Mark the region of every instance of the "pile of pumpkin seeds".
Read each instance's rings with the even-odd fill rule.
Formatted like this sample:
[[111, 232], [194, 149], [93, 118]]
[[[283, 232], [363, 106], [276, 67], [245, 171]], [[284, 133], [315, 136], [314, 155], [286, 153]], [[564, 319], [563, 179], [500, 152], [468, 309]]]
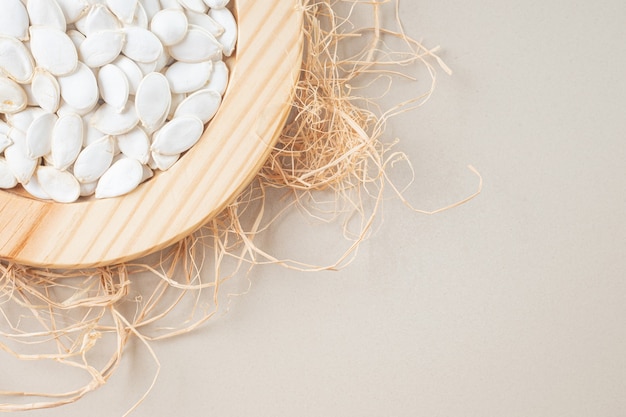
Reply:
[[33, 197], [67, 203], [95, 194], [96, 199], [123, 196], [154, 175], [154, 170], [167, 170], [200, 139], [206, 125], [218, 111], [230, 74], [223, 59], [233, 53], [237, 39], [237, 25], [226, 0], [0, 0], [0, 188], [9, 189], [21, 184]]

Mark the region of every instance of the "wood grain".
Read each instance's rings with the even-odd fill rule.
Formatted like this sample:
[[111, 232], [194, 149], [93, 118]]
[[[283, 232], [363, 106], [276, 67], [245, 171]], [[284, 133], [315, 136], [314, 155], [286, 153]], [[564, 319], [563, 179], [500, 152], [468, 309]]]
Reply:
[[236, 56], [231, 61], [231, 80], [221, 108], [206, 130], [200, 142], [171, 169], [158, 175], [127, 196], [105, 200], [90, 199], [67, 205], [37, 200], [14, 192], [0, 191], [0, 258], [28, 265], [59, 268], [80, 268], [106, 265], [132, 260], [170, 245], [194, 231], [218, 213], [251, 182], [268, 156], [287, 117], [295, 84], [299, 74], [302, 50], [302, 16], [297, 6], [297, 0], [236, 0], [233, 8], [239, 23], [239, 38]]

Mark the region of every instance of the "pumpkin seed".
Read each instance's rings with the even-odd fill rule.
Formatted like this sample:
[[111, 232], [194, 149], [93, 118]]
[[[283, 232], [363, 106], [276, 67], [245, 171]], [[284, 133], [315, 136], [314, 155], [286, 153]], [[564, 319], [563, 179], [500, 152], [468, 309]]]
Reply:
[[142, 129], [137, 127], [125, 134], [117, 136], [117, 143], [122, 154], [129, 158], [135, 159], [144, 164], [148, 162], [150, 155], [150, 139], [147, 133]]
[[204, 125], [200, 119], [194, 116], [183, 116], [176, 117], [166, 124], [158, 131], [154, 135], [151, 150], [162, 155], [175, 155], [186, 151], [192, 147], [201, 137], [204, 129]]
[[26, 133], [29, 128], [35, 119], [42, 115], [46, 113], [44, 110], [38, 107], [27, 107], [26, 109], [20, 112], [6, 115], [7, 122], [12, 128], [20, 131]]
[[22, 40], [27, 40], [28, 38], [29, 17], [25, 5], [19, 0], [2, 0], [0, 3], [0, 35], [10, 36]]
[[226, 8], [211, 8], [208, 15], [224, 28], [224, 32], [219, 36], [218, 40], [223, 47], [223, 53], [227, 56], [231, 56], [234, 50], [238, 36], [237, 23], [232, 13]]
[[55, 168], [59, 170], [65, 170], [73, 164], [81, 150], [83, 142], [83, 122], [79, 115], [72, 113], [59, 117], [55, 124], [52, 134], [51, 151], [52, 162]]
[[194, 116], [201, 120], [205, 124], [211, 120], [217, 112], [221, 103], [221, 94], [215, 91], [207, 89], [204, 89], [190, 95], [179, 105], [174, 115], [175, 118], [182, 116]]
[[182, 10], [172, 9], [164, 9], [155, 14], [151, 21], [150, 28], [153, 33], [159, 38], [164, 45], [168, 46], [176, 44], [184, 39], [187, 31], [188, 23], [187, 17]]
[[159, 128], [165, 121], [169, 112], [171, 104], [171, 93], [168, 80], [162, 73], [154, 72], [145, 76], [140, 84], [135, 99], [135, 108], [138, 116], [143, 126], [150, 132], [152, 132]]
[[163, 9], [159, 0], [140, 0], [139, 4], [143, 5], [144, 10], [149, 21], [151, 21], [156, 14]]
[[155, 170], [165, 171], [171, 168], [180, 158], [180, 154], [172, 155], [165, 155], [152, 151], [148, 165], [151, 168]]
[[80, 62], [76, 70], [70, 75], [59, 77], [58, 81], [60, 88], [60, 94], [64, 101], [81, 115], [92, 110], [98, 102], [99, 96], [98, 84], [95, 76], [92, 70], [86, 65]]
[[9, 136], [10, 127], [4, 122], [0, 120], [0, 152], [2, 152], [9, 146], [13, 143]]
[[79, 48], [81, 59], [87, 66], [94, 68], [100, 67], [112, 62], [118, 57], [123, 47], [125, 39], [125, 33], [121, 30], [105, 30], [94, 33], [86, 38]]
[[135, 127], [139, 121], [139, 119], [134, 107], [134, 103], [132, 101], [128, 101], [124, 109], [120, 112], [112, 106], [106, 103], [105, 103], [98, 108], [91, 119], [90, 123], [98, 130], [108, 135], [115, 136], [127, 133]]
[[54, 201], [62, 203], [70, 203], [76, 201], [80, 195], [80, 185], [74, 176], [69, 172], [60, 170], [50, 166], [38, 166], [36, 173], [37, 180], [42, 190]]
[[31, 25], [42, 26], [50, 26], [64, 32], [66, 31], [66, 19], [61, 8], [55, 0], [28, 0], [26, 5]]
[[99, 181], [95, 191], [95, 197], [99, 199], [116, 197], [127, 194], [132, 191], [141, 183], [144, 174], [142, 164], [137, 160], [129, 158], [121, 158], [112, 165], [102, 176]]
[[136, 0], [106, 0], [106, 4], [111, 11], [124, 23], [131, 23], [135, 15], [135, 11], [137, 7], [138, 1]]
[[224, 8], [228, 5], [229, 1], [230, 0], [204, 0], [204, 1], [207, 5], [209, 7], [213, 9], [219, 9]]
[[196, 63], [176, 62], [173, 64], [166, 70], [165, 75], [170, 85], [171, 91], [178, 94], [183, 93], [190, 93], [202, 88], [208, 81], [211, 75], [213, 67], [213, 63], [209, 60], [204, 62]]
[[127, 77], [120, 68], [112, 64], [107, 64], [100, 69], [98, 73], [98, 84], [101, 96], [104, 101], [119, 111], [123, 110], [128, 100], [130, 87]]
[[58, 118], [57, 114], [45, 113], [33, 121], [27, 131], [26, 136], [26, 145], [27, 155], [33, 159], [45, 156], [51, 151], [52, 135], [53, 130]]
[[32, 79], [34, 68], [34, 61], [29, 51], [24, 44], [15, 38], [4, 35], [0, 35], [0, 73], [5, 75], [19, 83], [27, 83]]
[[65, 17], [67, 23], [74, 23], [82, 16], [86, 13], [89, 7], [89, 4], [87, 0], [56, 0], [62, 11]]
[[15, 176], [18, 182], [22, 184], [28, 183], [32, 176], [40, 160], [31, 158], [27, 155], [25, 133], [15, 129], [11, 129], [9, 136], [13, 142], [12, 144], [4, 150], [4, 155], [6, 159], [8, 166]]
[[50, 113], [56, 112], [59, 108], [61, 96], [61, 92], [59, 83], [53, 75], [44, 70], [37, 70], [33, 78], [32, 87], [32, 93], [37, 103], [41, 108]]
[[195, 63], [215, 59], [221, 56], [223, 47], [215, 37], [203, 29], [196, 27], [191, 27], [187, 32], [183, 40], [169, 47], [169, 54], [175, 59], [182, 62]]
[[90, 183], [98, 180], [106, 171], [110, 166], [113, 160], [113, 141], [111, 137], [106, 136], [84, 148], [77, 157], [73, 170], [74, 175], [80, 183]]
[[0, 76], [0, 113], [16, 113], [26, 108], [27, 104], [27, 97], [23, 88], [13, 80]]
[[224, 61], [218, 61], [213, 63], [213, 70], [210, 77], [209, 81], [204, 88], [216, 91], [223, 95], [225, 92], [228, 84], [229, 78], [229, 69]]
[[9, 189], [15, 187], [18, 183], [17, 179], [9, 167], [8, 163], [4, 157], [0, 157], [0, 188], [5, 189]]
[[138, 62], [145, 63], [149, 63], [154, 62], [158, 59], [162, 52], [163, 46], [155, 34], [145, 29], [137, 27], [128, 27], [123, 30], [126, 36], [126, 41], [121, 51], [128, 57]]
[[85, 41], [86, 37], [86, 36], [77, 30], [72, 29], [67, 31], [67, 33], [70, 38], [74, 44], [76, 48], [79, 53], [79, 58], [82, 59], [80, 55], [80, 45]]
[[202, 0], [179, 0], [179, 3], [185, 8], [192, 11], [200, 13], [206, 13], [208, 9], [208, 7], [206, 3]]
[[77, 51], [72, 41], [66, 33], [56, 28], [45, 26], [31, 26], [29, 30], [30, 34], [30, 48], [33, 56], [38, 67], [44, 68], [54, 75], [60, 76], [72, 73], [76, 68], [78, 64], [78, 56]]
[[122, 24], [118, 19], [105, 5], [99, 4], [94, 4], [89, 10], [89, 12], [75, 23], [77, 29], [86, 36], [89, 36], [95, 33], [106, 30], [118, 30], [122, 28]]
[[137, 64], [126, 56], [121, 55], [112, 63], [123, 71], [126, 76], [129, 83], [129, 94], [135, 95], [138, 87], [143, 77], [143, 73]]
[[80, 183], [80, 196], [82, 197], [86, 197], [90, 196], [94, 194], [98, 183], [98, 181], [93, 181], [95, 182], [85, 183]]
[[185, 13], [189, 24], [191, 24], [204, 29], [213, 35], [213, 36], [218, 37], [224, 32], [224, 28], [213, 19], [207, 14], [203, 13], [197, 13], [186, 9]]

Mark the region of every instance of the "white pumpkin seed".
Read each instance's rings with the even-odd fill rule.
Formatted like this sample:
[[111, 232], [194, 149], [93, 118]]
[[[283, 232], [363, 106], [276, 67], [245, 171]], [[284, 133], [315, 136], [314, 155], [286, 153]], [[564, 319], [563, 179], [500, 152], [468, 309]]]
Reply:
[[86, 116], [84, 115], [88, 114], [94, 110], [93, 108], [87, 108], [81, 111], [71, 106], [66, 102], [62, 100], [61, 99], [61, 103], [56, 113], [60, 117], [69, 114], [77, 114], [81, 116]]
[[22, 40], [27, 40], [28, 38], [29, 17], [25, 5], [19, 0], [2, 0], [0, 3], [0, 35], [10, 36]]
[[83, 123], [81, 117], [76, 114], [68, 114], [61, 117], [57, 120], [52, 133], [51, 150], [52, 164], [59, 170], [65, 170], [73, 164], [81, 150], [83, 142]]
[[202, 121], [194, 116], [183, 116], [176, 117], [166, 124], [158, 131], [154, 135], [151, 150], [162, 155], [175, 155], [186, 151], [196, 144], [202, 135], [204, 128]]
[[170, 65], [176, 61], [169, 55], [168, 49], [164, 48], [162, 53], [157, 60], [155, 64], [155, 68], [153, 72], [161, 72], [164, 70]]
[[78, 64], [78, 55], [75, 47], [72, 41], [66, 33], [58, 29], [45, 26], [31, 26], [29, 30], [30, 34], [30, 46], [32, 54], [38, 66], [47, 70], [54, 75], [58, 76], [70, 74], [75, 70]]
[[230, 0], [204, 0], [204, 1], [207, 5], [209, 7], [213, 9], [219, 9], [224, 8], [228, 5], [229, 1]]
[[142, 164], [137, 160], [129, 158], [121, 158], [112, 165], [101, 177], [96, 188], [95, 195], [96, 198], [110, 198], [124, 195], [132, 191], [141, 183], [144, 174]]
[[54, 113], [59, 109], [61, 94], [60, 86], [56, 78], [47, 71], [38, 69], [35, 73], [32, 84], [32, 93], [37, 103], [41, 108], [50, 113]]
[[46, 113], [44, 110], [38, 107], [26, 107], [23, 111], [16, 113], [6, 115], [7, 122], [11, 127], [24, 133], [26, 133], [29, 128], [35, 119]]
[[137, 64], [126, 56], [121, 55], [112, 63], [123, 71], [129, 83], [129, 95], [135, 95], [138, 87], [140, 83], [144, 76], [141, 70]]
[[213, 63], [213, 69], [209, 81], [204, 88], [216, 91], [223, 95], [227, 89], [229, 78], [229, 69], [224, 61], [218, 61]]
[[21, 86], [24, 90], [26, 94], [27, 98], [27, 107], [33, 107], [38, 106], [38, 104], [32, 92], [32, 84], [20, 84]]
[[80, 183], [90, 183], [98, 180], [106, 171], [110, 166], [113, 160], [113, 141], [111, 137], [106, 136], [84, 148], [78, 156], [74, 165], [73, 171], [74, 175]]
[[149, 20], [146, 12], [142, 5], [139, 1], [137, 6], [133, 20], [130, 24], [126, 23], [125, 24], [126, 27], [130, 26], [134, 26], [139, 27], [143, 29], [149, 29]]
[[143, 126], [150, 132], [160, 128], [165, 121], [169, 112], [171, 104], [171, 94], [168, 80], [162, 73], [154, 72], [145, 76], [140, 84], [135, 99], [135, 108], [138, 116]]
[[88, 66], [94, 68], [101, 67], [114, 61], [120, 53], [123, 47], [125, 39], [125, 33], [121, 30], [103, 30], [86, 37], [85, 41], [80, 46], [80, 52], [81, 60]]
[[83, 119], [84, 125], [84, 134], [83, 147], [86, 147], [95, 142], [99, 140], [106, 135], [102, 132], [101, 132], [93, 126], [91, 124], [88, 119], [84, 117]]
[[77, 30], [73, 29], [71, 29], [66, 32], [74, 44], [75, 47], [79, 53], [79, 59], [83, 59], [82, 58], [80, 54], [80, 45], [85, 41], [86, 37], [86, 36]]
[[31, 25], [46, 26], [53, 27], [64, 32], [66, 31], [66, 19], [61, 8], [55, 0], [28, 0], [26, 5]]
[[150, 29], [161, 41], [166, 46], [176, 44], [184, 39], [187, 31], [188, 23], [187, 17], [182, 10], [172, 9], [164, 9], [159, 12], [153, 17], [150, 25]]
[[4, 35], [0, 35], [0, 74], [5, 75], [19, 83], [27, 83], [32, 79], [34, 68], [34, 61], [29, 51], [24, 44], [15, 38]]
[[165, 75], [169, 82], [171, 91], [178, 94], [183, 93], [192, 93], [202, 88], [208, 81], [211, 76], [213, 65], [212, 61], [204, 61], [206, 62], [194, 63], [176, 62], [173, 64], [166, 70]]
[[98, 84], [101, 97], [107, 103], [119, 111], [123, 110], [128, 100], [130, 87], [129, 82], [124, 72], [119, 67], [112, 64], [107, 64], [100, 69], [98, 73]]
[[188, 94], [184, 94], [172, 93], [172, 103], [168, 117], [169, 121], [173, 118], [176, 111], [179, 105], [186, 99], [187, 95]]
[[122, 112], [120, 112], [112, 106], [106, 103], [105, 103], [98, 108], [91, 119], [90, 123], [98, 130], [108, 135], [115, 136], [127, 133], [135, 127], [139, 121], [134, 105], [134, 102], [128, 101]]
[[182, 62], [193, 63], [216, 59], [221, 56], [223, 47], [215, 37], [203, 29], [196, 27], [191, 27], [187, 32], [183, 40], [174, 45], [170, 46], [168, 50], [171, 56], [175, 59]]
[[0, 157], [0, 189], [9, 189], [15, 187], [18, 183], [17, 179], [9, 167], [8, 163], [4, 157]]
[[181, 10], [183, 9], [182, 5], [177, 1], [179, 0], [160, 0], [161, 8], [162, 9], [177, 9]]
[[150, 22], [156, 14], [163, 9], [159, 0], [140, 0], [139, 2], [143, 7], [145, 11], [147, 17]]
[[237, 43], [238, 32], [237, 27], [237, 22], [231, 11], [225, 8], [220, 9], [217, 8], [209, 10], [209, 16], [224, 28], [224, 33], [222, 33], [218, 39], [224, 48], [224, 55], [231, 56]]
[[62, 203], [70, 203], [76, 201], [80, 196], [80, 185], [74, 176], [70, 172], [59, 170], [53, 167], [47, 166], [38, 166], [36, 173], [37, 181], [45, 193], [54, 201]]
[[150, 139], [147, 134], [143, 129], [137, 127], [125, 134], [117, 136], [117, 143], [122, 154], [129, 158], [135, 159], [144, 164], [148, 162], [150, 155]]
[[6, 148], [12, 144], [14, 142], [10, 139], [9, 134], [10, 129], [9, 125], [4, 122], [0, 120], [0, 152], [3, 152]]
[[92, 70], [86, 65], [80, 62], [76, 70], [70, 75], [59, 77], [58, 81], [60, 88], [60, 93], [63, 100], [80, 114], [83, 114], [92, 110], [98, 102], [99, 96], [98, 84], [95, 76]]
[[202, 0], [179, 0], [179, 3], [185, 8], [192, 11], [200, 13], [205, 13], [208, 11], [208, 7], [206, 3]]
[[216, 114], [221, 104], [221, 94], [212, 90], [204, 89], [190, 95], [179, 105], [175, 113], [174, 118], [185, 116], [194, 116], [201, 120], [205, 124], [209, 122]]
[[87, 37], [95, 33], [106, 30], [110, 30], [114, 31], [122, 28], [122, 24], [114, 14], [105, 6], [100, 4], [95, 4], [89, 10], [89, 12], [75, 23], [76, 28]]
[[124, 23], [131, 23], [135, 15], [135, 12], [138, 2], [137, 0], [106, 0], [106, 4], [111, 11]]
[[4, 77], [0, 77], [0, 113], [14, 113], [19, 112], [26, 108], [27, 104], [27, 96], [23, 88], [13, 80]]
[[126, 41], [121, 51], [128, 57], [137, 62], [146, 63], [154, 62], [158, 59], [162, 52], [163, 46], [155, 34], [145, 29], [134, 27], [128, 27], [123, 30], [126, 36]]
[[87, 197], [92, 195], [95, 194], [96, 186], [97, 188], [98, 181], [93, 181], [95, 182], [87, 183], [80, 183], [80, 196], [83, 197]]
[[197, 13], [192, 11], [186, 10], [185, 13], [187, 17], [189, 25], [194, 25], [203, 29], [207, 31], [217, 38], [224, 32], [224, 28], [218, 23], [208, 15], [203, 13]]
[[89, 7], [89, 3], [85, 0], [56, 0], [62, 11], [68, 24], [74, 23], [82, 16], [86, 13]]
[[157, 61], [156, 61], [149, 63], [136, 62], [137, 65], [140, 69], [142, 73], [142, 77], [156, 71], [158, 64], [158, 58]]
[[148, 165], [151, 169], [156, 170], [165, 171], [171, 168], [180, 158], [180, 154], [174, 155], [163, 155], [153, 151], [149, 160]]
[[142, 177], [141, 182], [142, 183], [146, 181], [154, 176], [154, 173], [151, 168], [150, 168], [146, 165], [142, 165], [143, 173]]
[[57, 114], [47, 113], [41, 115], [32, 122], [26, 133], [26, 148], [28, 156], [33, 159], [45, 156], [51, 151], [52, 135], [53, 130], [58, 118]]
[[232, 13], [226, 8], [211, 8], [208, 15], [212, 18], [224, 28], [224, 32], [218, 39], [222, 46], [224, 55], [231, 56], [235, 48], [237, 42], [238, 34], [237, 23]]
[[33, 175], [27, 183], [22, 183], [22, 187], [32, 196], [38, 199], [45, 200], [51, 200], [50, 196], [45, 192], [39, 183], [36, 175]]
[[19, 183], [24, 184], [30, 180], [40, 160], [28, 157], [26, 149], [26, 145], [25, 134], [13, 128], [10, 132], [10, 137], [13, 143], [3, 151], [8, 165]]

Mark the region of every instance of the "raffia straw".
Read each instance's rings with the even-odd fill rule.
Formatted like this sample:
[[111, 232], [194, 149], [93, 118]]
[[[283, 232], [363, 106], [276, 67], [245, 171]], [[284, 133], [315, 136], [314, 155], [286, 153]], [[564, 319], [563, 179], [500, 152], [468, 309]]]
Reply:
[[[4, 323], [0, 331], [0, 350], [21, 361], [54, 362], [83, 372], [89, 381], [68, 392], [31, 392], [0, 387], [0, 411], [20, 411], [55, 407], [75, 402], [106, 383], [118, 368], [129, 340], [139, 340], [155, 363], [155, 378], [146, 393], [128, 410], [127, 415], [144, 400], [156, 380], [160, 365], [150, 343], [193, 331], [215, 316], [220, 307], [220, 291], [231, 278], [247, 278], [254, 265], [277, 264], [292, 269], [312, 271], [339, 269], [353, 260], [359, 244], [368, 236], [383, 201], [386, 185], [408, 205], [400, 189], [391, 182], [387, 173], [391, 164], [408, 159], [404, 154], [392, 150], [393, 143], [385, 143], [383, 136], [388, 119], [400, 113], [417, 108], [430, 97], [436, 81], [436, 66], [450, 72], [436, 54], [436, 49], [428, 49], [405, 34], [400, 23], [397, 1], [321, 0], [301, 0], [304, 17], [305, 50], [300, 79], [296, 87], [292, 113], [271, 156], [252, 184], [219, 215], [189, 237], [156, 255], [135, 262], [84, 271], [58, 271], [0, 262], [0, 317]], [[314, 218], [339, 222], [349, 245], [334, 261], [324, 266], [274, 256], [257, 243], [258, 237], [271, 228], [275, 221], [295, 208]], [[431, 77], [424, 94], [383, 111], [379, 110], [376, 100], [365, 98], [363, 92], [374, 83], [387, 82], [397, 77], [409, 78], [406, 68], [419, 63]], [[368, 12], [372, 22], [371, 26], [353, 27], [352, 17], [357, 12]], [[275, 198], [278, 190], [281, 194], [279, 213], [269, 213], [270, 199]], [[395, 16], [396, 28], [383, 27], [381, 23], [390, 11]], [[349, 47], [354, 41], [364, 41], [365, 45], [359, 52]], [[401, 42], [401, 51], [386, 46], [388, 40]]]

